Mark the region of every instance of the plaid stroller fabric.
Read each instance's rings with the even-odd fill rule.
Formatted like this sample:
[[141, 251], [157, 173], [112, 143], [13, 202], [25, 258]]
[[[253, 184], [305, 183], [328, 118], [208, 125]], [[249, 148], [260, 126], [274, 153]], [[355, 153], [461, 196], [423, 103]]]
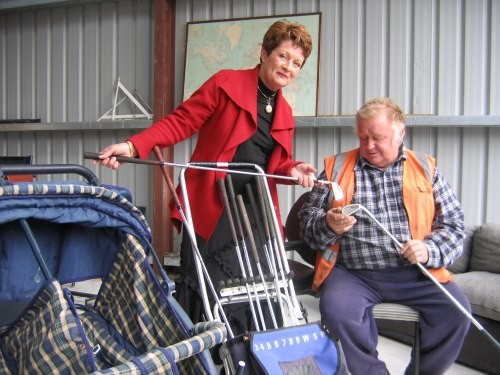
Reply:
[[[77, 317], [70, 307], [66, 300], [62, 289], [57, 280], [49, 280], [42, 291], [35, 297], [34, 302], [24, 313], [16, 323], [2, 339], [3, 351], [14, 369], [15, 366], [17, 372], [23, 374], [86, 373], [94, 369], [91, 349]], [[11, 373], [5, 363], [1, 374]]]
[[[121, 188], [88, 185], [84, 183], [4, 183], [0, 188], [0, 374], [215, 374], [216, 370], [208, 350], [224, 341], [226, 336], [225, 325], [216, 321], [194, 325], [172, 296], [174, 285], [159, 265], [159, 277], [154, 271], [149, 259], [158, 262], [151, 244], [151, 235], [144, 216], [130, 201], [128, 192]], [[70, 290], [63, 286], [89, 279], [101, 279], [102, 283], [93, 303], [75, 304]]]
[[[211, 347], [224, 338], [224, 329], [221, 324], [206, 323], [198, 326], [198, 330], [209, 329], [194, 340], [182, 342], [186, 338], [194, 335], [192, 331], [188, 332], [183, 325], [178, 323], [180, 318], [169, 305], [167, 292], [158, 282], [139, 242], [132, 235], [127, 235], [123, 248], [113, 265], [108, 277], [104, 282], [94, 308], [83, 314], [82, 319], [87, 330], [91, 331], [95, 342], [100, 342], [101, 352], [97, 356], [100, 367], [115, 366], [130, 360], [135, 355], [159, 348], [174, 345], [169, 356], [178, 363], [179, 371], [184, 374], [196, 374], [198, 369], [203, 367], [199, 357], [195, 356], [189, 361], [181, 361], [204, 348]], [[175, 299], [169, 302], [175, 304]]]

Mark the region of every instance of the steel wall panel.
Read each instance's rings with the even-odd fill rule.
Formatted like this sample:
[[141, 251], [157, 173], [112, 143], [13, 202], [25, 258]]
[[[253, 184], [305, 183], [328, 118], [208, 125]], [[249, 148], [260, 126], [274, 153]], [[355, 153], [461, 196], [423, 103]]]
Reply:
[[462, 101], [463, 53], [463, 47], [461, 41], [463, 37], [463, 11], [460, 7], [460, 2], [456, 1], [441, 1], [439, 11], [439, 28], [438, 32], [439, 38], [438, 44], [439, 64], [437, 73], [438, 97], [437, 115], [461, 115]]
[[[112, 1], [56, 5], [52, 8], [32, 8], [0, 12], [0, 54], [0, 68], [2, 83], [2, 96], [0, 100], [0, 119], [40, 118], [43, 123], [60, 122], [95, 121], [112, 106], [115, 92], [114, 88], [118, 77], [131, 93], [136, 90], [147, 103], [151, 103], [153, 58], [152, 53], [152, 1]], [[134, 108], [125, 102], [118, 108], [118, 113], [130, 113]]]
[[51, 72], [50, 67], [51, 63], [50, 46], [50, 39], [51, 35], [50, 30], [50, 14], [48, 10], [43, 10], [36, 13], [36, 26], [35, 45], [36, 55], [34, 63], [35, 67], [35, 77], [34, 82], [36, 86], [36, 94], [35, 98], [36, 102], [35, 107], [35, 118], [45, 119], [43, 121], [49, 122], [53, 121], [52, 115], [50, 111], [50, 102], [52, 97], [51, 92], [50, 78]]
[[[322, 12], [318, 112], [320, 116], [352, 115], [367, 98], [378, 95], [390, 95], [411, 115], [457, 116], [468, 115], [484, 116], [500, 114], [500, 0], [261, 0], [249, 2], [234, 0], [183, 0], [176, 3], [176, 21], [175, 102], [182, 100], [187, 22], [310, 12]], [[0, 12], [0, 118], [39, 117], [45, 123], [60, 121], [92, 122], [111, 107], [118, 75], [129, 90], [137, 89], [148, 103], [152, 103], [152, 1], [122, 1], [82, 2], [47, 8]], [[500, 222], [499, 199], [494, 189], [500, 182], [500, 167], [493, 150], [500, 148], [500, 123], [493, 126], [439, 126], [409, 126], [405, 140], [407, 146], [436, 155], [438, 165], [463, 203], [468, 225], [491, 221]], [[107, 143], [122, 140], [130, 130], [10, 132], [0, 135], [0, 151], [10, 155], [31, 153], [41, 162], [81, 162], [79, 154], [86, 150], [97, 151]], [[324, 156], [356, 147], [357, 143], [350, 127], [335, 125], [335, 116], [330, 127], [297, 127], [295, 141], [296, 157], [312, 163], [321, 171]], [[97, 169], [103, 182], [129, 185], [140, 203], [148, 206], [150, 170], [144, 167], [126, 166], [118, 172]], [[195, 137], [175, 147], [175, 162], [187, 162], [196, 141]], [[296, 187], [281, 187], [283, 213], [303, 190]], [[125, 104], [122, 113], [129, 110]]]
[[[339, 52], [341, 56], [340, 92], [340, 101], [339, 114], [354, 114], [360, 103], [363, 101], [365, 88], [364, 89], [363, 63], [365, 60], [365, 47], [363, 40], [364, 27], [363, 22], [364, 17], [363, 12], [365, 2], [360, 0], [342, 2], [341, 13], [341, 27], [340, 32], [341, 44]], [[320, 108], [319, 114], [324, 114]], [[320, 60], [320, 65], [325, 62]]]
[[[411, 96], [413, 85], [413, 73], [414, 65], [413, 26], [412, 1], [405, 1], [390, 2], [382, 8], [383, 12], [382, 16], [375, 22], [390, 25], [384, 29], [380, 38], [383, 42], [381, 48], [383, 54], [378, 63], [381, 74], [383, 73], [385, 80], [380, 83], [379, 87], [366, 92], [366, 98], [378, 96], [391, 96], [403, 107], [412, 112], [411, 104], [412, 100]], [[371, 35], [372, 26], [367, 27], [367, 35]], [[367, 65], [371, 62], [367, 60]]]
[[476, 198], [472, 197], [470, 200], [472, 204], [476, 204], [484, 207], [485, 215], [480, 221], [469, 220], [469, 222], [476, 223], [489, 222], [500, 223], [500, 195], [498, 193], [500, 170], [500, 164], [498, 161], [498, 151], [500, 148], [500, 128], [489, 128], [485, 143], [486, 145], [486, 156], [487, 164], [485, 167], [485, 175], [481, 177], [485, 180], [485, 190], [484, 195], [476, 192]]
[[[0, 119], [41, 118], [42, 123], [68, 122], [68, 131], [9, 131], [0, 133], [0, 154], [5, 155], [33, 155], [34, 162], [39, 164], [70, 163], [83, 164], [95, 171], [102, 182], [126, 187], [131, 190], [136, 205], [146, 208], [148, 216], [152, 213], [150, 198], [151, 169], [144, 166], [126, 165], [117, 172], [106, 168], [94, 167], [90, 161], [82, 159], [84, 151], [99, 151], [108, 143], [120, 141], [132, 134], [131, 130], [102, 130], [96, 129], [72, 130], [76, 123], [94, 122], [113, 105], [117, 77], [132, 93], [135, 88], [147, 103], [152, 103], [152, 19], [152, 1], [103, 1], [56, 4], [52, 7], [34, 8], [5, 11], [0, 14]], [[118, 113], [131, 113], [130, 105], [125, 102], [118, 108]], [[42, 180], [59, 178], [50, 176], [38, 178]], [[73, 176], [61, 176], [66, 179]]]
[[4, 51], [3, 62], [5, 69], [3, 72], [3, 81], [6, 88], [5, 90], [4, 103], [6, 113], [11, 116], [19, 116], [20, 112], [20, 102], [19, 98], [20, 92], [19, 82], [20, 72], [19, 56], [21, 53], [21, 49], [19, 37], [20, 33], [19, 21], [20, 15], [13, 15], [5, 19], [5, 32], [4, 43], [5, 47]]
[[491, 7], [491, 20], [490, 24], [491, 30], [490, 32], [491, 38], [489, 49], [490, 49], [490, 61], [489, 65], [491, 70], [489, 86], [489, 98], [487, 98], [489, 111], [487, 112], [492, 115], [496, 115], [500, 114], [500, 67], [500, 42], [500, 1], [493, 1]]
[[415, 30], [413, 34], [413, 80], [412, 91], [409, 98], [411, 101], [409, 107], [412, 113], [425, 114], [435, 113], [435, 78], [437, 34], [436, 26], [437, 22], [437, 9], [435, 0], [422, 0], [414, 3], [415, 11], [412, 26]]
[[30, 13], [21, 15], [22, 19], [22, 24], [20, 44], [21, 51], [20, 66], [20, 70], [21, 74], [20, 79], [20, 93], [26, 93], [22, 98], [20, 105], [20, 112], [19, 116], [22, 118], [32, 118], [36, 112], [35, 105], [36, 99], [33, 82], [34, 76], [35, 47], [34, 36], [36, 31], [35, 24], [35, 19], [34, 14]]
[[484, 84], [489, 81], [490, 77], [489, 62], [489, 49], [491, 37], [489, 33], [490, 27], [489, 5], [490, 1], [486, 0], [470, 1], [465, 3], [465, 20], [463, 40], [464, 48], [463, 102], [463, 114], [488, 114], [487, 110], [488, 104], [487, 98], [488, 92], [488, 85]]
[[465, 173], [461, 181], [460, 194], [464, 210], [467, 214], [467, 220], [473, 223], [482, 222], [485, 216], [486, 208], [485, 204], [478, 204], [477, 197], [484, 200], [485, 196], [487, 181], [486, 168], [487, 164], [487, 148], [483, 146], [487, 145], [487, 136], [488, 132], [486, 128], [478, 129], [464, 129], [463, 136], [462, 165], [462, 169]]
[[[419, 115], [483, 115], [500, 113], [491, 96], [499, 97], [499, 44], [499, 0], [472, 1], [434, 0], [397, 0], [363, 1], [324, 0], [320, 1], [304, 1], [276, 2], [274, 8], [264, 1], [250, 4], [234, 1], [214, 2], [212, 10], [211, 3], [192, 1], [178, 3], [178, 31], [180, 43], [185, 41], [185, 22], [225, 18], [250, 17], [305, 11], [322, 11], [319, 96], [318, 103], [319, 115], [352, 115], [367, 98], [380, 95], [392, 96], [407, 113]], [[492, 199], [491, 186], [498, 182], [497, 174], [488, 173], [498, 163], [491, 163], [491, 152], [481, 158], [477, 150], [489, 150], [495, 139], [491, 134], [498, 134], [497, 128], [442, 128], [436, 127], [414, 127], [407, 129], [406, 144], [411, 147], [437, 156], [439, 166], [463, 202], [468, 224], [483, 222], [494, 215], [487, 202]], [[321, 169], [323, 158], [327, 155], [358, 146], [350, 128], [325, 129], [297, 129], [295, 142], [296, 158], [309, 161]], [[300, 195], [302, 189], [294, 187], [280, 187], [282, 211], [286, 213], [294, 199]], [[192, 140], [175, 149], [176, 160], [187, 160], [194, 145]], [[178, 56], [177, 67], [183, 70], [184, 56]], [[478, 169], [476, 163], [489, 166]], [[176, 97], [179, 101], [182, 95], [180, 90]]]
[[83, 94], [82, 90], [83, 84], [83, 35], [82, 31], [84, 22], [82, 16], [82, 11], [81, 7], [73, 7], [68, 9], [67, 20], [67, 76], [66, 80], [67, 92], [67, 115], [65, 121], [76, 122], [83, 120]]
[[[388, 72], [390, 67], [388, 51], [389, 45], [389, 40], [388, 35], [393, 35], [396, 39], [405, 34], [404, 30], [400, 30], [397, 34], [389, 34], [387, 30], [391, 28], [393, 18], [389, 18], [387, 8], [387, 1], [383, 0], [370, 1], [365, 4], [365, 14], [371, 15], [366, 18], [364, 25], [360, 22], [364, 30], [359, 45], [362, 46], [363, 54], [359, 61], [363, 71], [361, 78], [364, 88], [361, 93], [365, 97], [387, 96], [387, 85], [389, 81]], [[398, 82], [403, 82], [397, 74], [403, 70], [404, 65], [401, 60], [405, 55], [396, 44], [396, 49], [400, 51], [391, 62], [397, 67], [391, 71], [391, 76], [395, 76]]]
[[[340, 23], [339, 1], [320, 1], [322, 12], [320, 42], [321, 49], [319, 47], [320, 59], [323, 63], [319, 63], [319, 71], [318, 88], [322, 95], [318, 95], [318, 108], [321, 108], [324, 113], [338, 113], [340, 98], [338, 90], [340, 59], [339, 47], [340, 45], [340, 34], [338, 31]], [[318, 46], [313, 46], [313, 48], [318, 48]]]
[[[145, 207], [147, 216], [152, 218], [151, 200], [149, 184], [152, 174], [151, 166], [128, 164], [123, 166], [118, 173], [107, 168], [97, 167], [89, 160], [82, 160], [82, 156], [85, 151], [97, 152], [109, 143], [113, 143], [128, 137], [136, 131], [120, 129], [122, 130], [92, 130], [40, 131], [0, 132], [0, 155], [19, 156], [32, 155], [34, 164], [80, 164], [84, 165], [94, 172], [102, 183], [118, 185], [130, 190], [136, 206]], [[58, 180], [78, 180], [77, 176], [70, 175], [37, 176], [37, 181]]]
[[[106, 3], [101, 6], [101, 11], [102, 19], [100, 23], [100, 44], [97, 50], [97, 55], [94, 57], [98, 66], [99, 77], [97, 77], [99, 84], [99, 90], [98, 90], [100, 109], [99, 113], [92, 114], [99, 117], [112, 107], [112, 100], [115, 94], [114, 88], [118, 77], [117, 68], [117, 34], [116, 5], [112, 3]], [[106, 49], [111, 49], [113, 53], [106, 53]]]

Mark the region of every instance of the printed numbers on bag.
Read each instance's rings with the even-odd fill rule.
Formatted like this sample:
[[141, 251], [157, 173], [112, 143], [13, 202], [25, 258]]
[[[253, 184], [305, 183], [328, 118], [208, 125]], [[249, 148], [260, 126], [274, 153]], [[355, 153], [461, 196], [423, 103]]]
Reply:
[[306, 334], [299, 336], [294, 336], [286, 337], [276, 340], [267, 341], [252, 345], [255, 352], [262, 351], [272, 350], [277, 349], [284, 348], [296, 345], [306, 345], [313, 341], [316, 341], [320, 339], [325, 339], [326, 337], [325, 333], [321, 332], [320, 334], [314, 333], [310, 334]]

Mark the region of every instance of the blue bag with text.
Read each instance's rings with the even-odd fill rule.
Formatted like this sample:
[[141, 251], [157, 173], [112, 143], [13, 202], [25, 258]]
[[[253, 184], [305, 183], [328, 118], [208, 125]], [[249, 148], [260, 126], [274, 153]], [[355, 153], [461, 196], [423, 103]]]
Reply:
[[226, 350], [226, 356], [230, 355], [232, 364], [236, 364], [241, 361], [245, 362], [244, 374], [281, 374], [338, 375], [344, 375], [348, 374], [345, 358], [339, 340], [332, 337], [326, 329], [319, 323], [309, 323], [309, 324], [264, 331], [250, 332], [230, 340], [225, 344], [226, 348], [222, 351], [221, 355], [224, 359], [224, 350]]

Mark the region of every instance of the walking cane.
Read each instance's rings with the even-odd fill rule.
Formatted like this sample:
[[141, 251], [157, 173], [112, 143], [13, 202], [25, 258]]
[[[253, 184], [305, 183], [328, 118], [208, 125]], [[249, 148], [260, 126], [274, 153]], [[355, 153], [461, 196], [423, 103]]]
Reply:
[[[416, 264], [423, 273], [438, 287], [459, 310], [468, 318], [489, 341], [495, 346], [498, 351], [500, 351], [500, 344], [466, 309], [462, 306], [460, 302], [453, 297], [430, 272], [427, 268], [424, 267], [421, 263], [417, 262]], [[369, 217], [372, 220], [384, 231], [399, 248], [404, 247], [373, 215], [367, 208], [360, 204], [352, 204], [343, 207], [341, 212], [347, 215], [351, 215], [360, 210], [364, 211]]]

